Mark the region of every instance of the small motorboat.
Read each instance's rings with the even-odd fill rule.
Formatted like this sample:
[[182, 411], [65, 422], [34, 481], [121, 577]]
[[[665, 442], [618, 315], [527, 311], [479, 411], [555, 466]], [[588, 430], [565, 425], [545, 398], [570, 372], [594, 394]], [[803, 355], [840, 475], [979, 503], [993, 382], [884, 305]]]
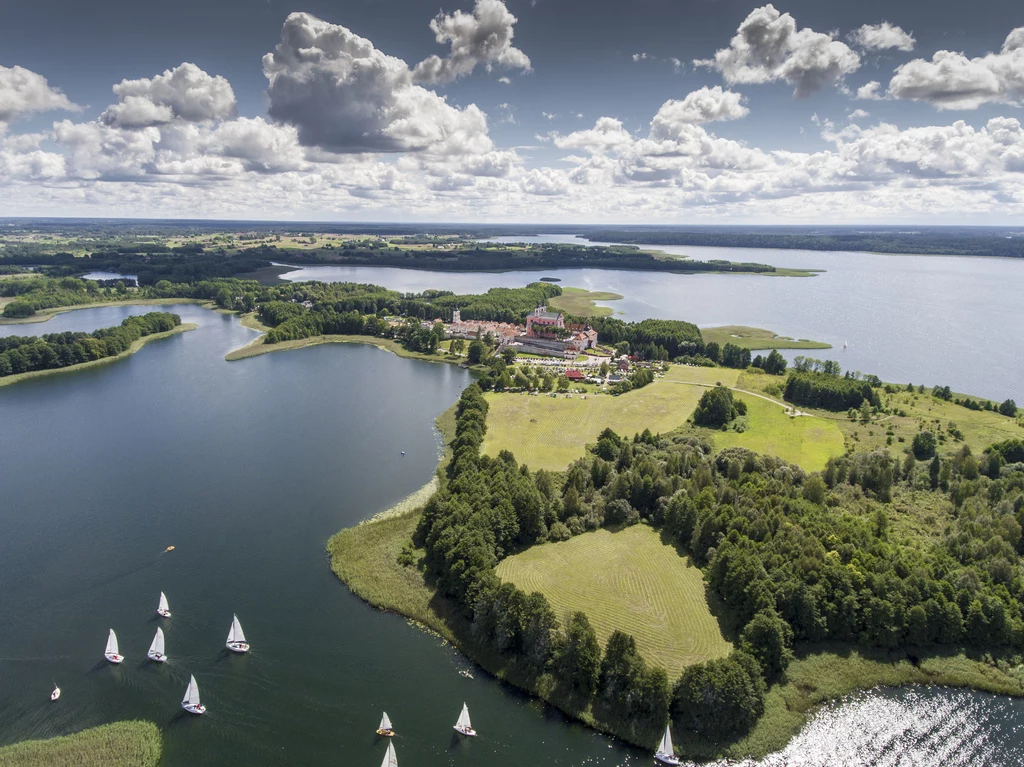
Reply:
[[121, 664], [124, 660], [124, 656], [119, 653], [118, 643], [116, 635], [111, 627], [109, 634], [104, 655], [107, 661], [113, 664]]
[[190, 682], [181, 705], [184, 710], [192, 714], [201, 715], [206, 712], [206, 707], [201, 704], [198, 686], [196, 681], [194, 675], [190, 675]]
[[474, 737], [478, 734], [472, 727], [468, 710], [468, 706], [464, 703], [463, 707], [457, 722], [454, 726], [454, 729], [460, 734], [467, 737]]
[[164, 634], [161, 627], [157, 627], [155, 636], [147, 653], [147, 657], [154, 662], [165, 663], [168, 659], [165, 653], [165, 643]]
[[395, 736], [392, 724], [386, 712], [383, 712], [382, 718], [379, 726], [376, 731], [378, 735], [389, 737]]
[[667, 725], [665, 733], [655, 753], [655, 760], [660, 764], [670, 767], [676, 767], [683, 763], [675, 756], [670, 731], [670, 726]]
[[51, 691], [50, 700], [55, 701], [59, 699], [61, 694], [61, 690], [55, 683], [52, 693]]
[[393, 742], [389, 742], [388, 747], [383, 760], [381, 767], [398, 767], [398, 762]]
[[238, 618], [234, 614], [232, 624], [226, 642], [226, 647], [231, 651], [237, 653], [245, 653], [249, 651], [250, 646], [246, 639]]
[[171, 545], [167, 547], [166, 546], [165, 553], [173, 551], [175, 549], [175, 545]]
[[169, 609], [169, 603], [164, 593], [161, 590], [158, 605], [158, 607], [156, 611], [159, 616], [166, 618], [171, 618], [171, 612]]

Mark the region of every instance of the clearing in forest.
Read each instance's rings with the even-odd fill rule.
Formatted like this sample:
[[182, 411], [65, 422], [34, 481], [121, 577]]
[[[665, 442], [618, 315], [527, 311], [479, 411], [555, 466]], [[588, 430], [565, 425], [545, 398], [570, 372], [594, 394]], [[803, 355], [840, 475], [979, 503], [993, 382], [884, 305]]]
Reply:
[[600, 530], [579, 535], [566, 541], [535, 546], [500, 562], [497, 569], [498, 576], [528, 593], [539, 591], [547, 597], [560, 621], [572, 610], [586, 613], [603, 645], [615, 629], [632, 634], [644, 659], [665, 669], [674, 680], [685, 666], [728, 655], [732, 648], [709, 608], [702, 572], [672, 546], [662, 542], [659, 533], [646, 525], [637, 525], [615, 532]]

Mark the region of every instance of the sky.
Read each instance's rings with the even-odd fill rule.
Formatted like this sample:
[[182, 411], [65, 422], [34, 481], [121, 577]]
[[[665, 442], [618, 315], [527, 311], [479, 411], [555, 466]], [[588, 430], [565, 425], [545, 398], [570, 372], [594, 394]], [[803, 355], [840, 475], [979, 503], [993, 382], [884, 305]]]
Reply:
[[1024, 224], [1024, 5], [1017, 0], [862, 0], [858, 3], [806, 0], [761, 5], [735, 0], [459, 0], [439, 8], [436, 0], [207, 0], [157, 4], [123, 0], [38, 0], [0, 5], [0, 214], [7, 216], [75, 216], [291, 220], [647, 224]]

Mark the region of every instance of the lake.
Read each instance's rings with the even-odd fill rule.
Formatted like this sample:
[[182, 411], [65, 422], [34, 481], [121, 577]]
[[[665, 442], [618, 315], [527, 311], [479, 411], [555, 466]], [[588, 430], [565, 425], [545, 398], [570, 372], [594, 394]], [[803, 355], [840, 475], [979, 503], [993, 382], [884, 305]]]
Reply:
[[[880, 255], [865, 253], [665, 246], [662, 250], [703, 260], [756, 261], [781, 267], [825, 269], [816, 277], [794, 278], [736, 274], [679, 274], [587, 269], [482, 273], [458, 273], [386, 268], [328, 266], [299, 268], [283, 275], [283, 279], [368, 282], [409, 293], [431, 288], [474, 294], [495, 286], [517, 287], [545, 276], [560, 278], [559, 285], [617, 292], [626, 298], [607, 303], [623, 320], [636, 321], [647, 318], [682, 319], [704, 326], [743, 325], [767, 328], [779, 334], [831, 343], [832, 350], [786, 352], [788, 359], [798, 355], [837, 359], [844, 368], [875, 374], [890, 382], [951, 386], [955, 390], [1001, 401], [1009, 397], [1024, 403], [1024, 358], [1020, 346], [1024, 333], [1024, 316], [1020, 298], [1024, 291], [1024, 259]], [[542, 235], [535, 237], [496, 238], [496, 241], [589, 244], [572, 235]]]
[[[164, 765], [379, 765], [386, 744], [373, 733], [385, 708], [400, 734], [394, 741], [403, 765], [451, 765], [649, 765], [652, 756], [567, 722], [555, 711], [475, 671], [474, 680], [457, 673], [474, 667], [440, 640], [357, 599], [331, 574], [323, 547], [330, 535], [398, 502], [431, 478], [441, 447], [432, 423], [470, 381], [468, 373], [453, 366], [402, 359], [367, 345], [324, 345], [225, 363], [224, 354], [255, 336], [232, 317], [184, 304], [162, 307], [201, 328], [152, 343], [124, 361], [0, 388], [3, 583], [0, 598], [0, 744], [60, 734], [119, 719], [149, 718], [164, 730]], [[1018, 764], [1024, 761], [1024, 702], [957, 690], [878, 690], [826, 708], [786, 751], [759, 765], [952, 764]], [[155, 308], [138, 306], [78, 310], [41, 324], [0, 327], [0, 334], [91, 330]], [[195, 719], [178, 708], [191, 672], [196, 675], [209, 714]], [[245, 657], [223, 649], [232, 614], [237, 612], [254, 649]], [[481, 736], [470, 743], [455, 740], [451, 728], [465, 700]], [[170, 663], [157, 666], [144, 658], [157, 624], [164, 626]], [[117, 630], [125, 663], [114, 668], [101, 658], [108, 628]], [[166, 591], [174, 617], [164, 621], [154, 616], [159, 591]], [[59, 703], [47, 699], [54, 680], [64, 689]]]

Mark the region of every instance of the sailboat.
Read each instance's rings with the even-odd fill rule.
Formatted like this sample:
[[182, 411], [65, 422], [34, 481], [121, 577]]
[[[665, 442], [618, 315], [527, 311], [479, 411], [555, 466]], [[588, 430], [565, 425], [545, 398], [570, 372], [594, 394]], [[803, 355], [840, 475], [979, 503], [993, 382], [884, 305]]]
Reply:
[[104, 656], [110, 663], [119, 664], [123, 662], [124, 656], [119, 654], [118, 644], [116, 635], [113, 629], [110, 628]]
[[194, 675], [190, 675], [190, 682], [186, 694], [182, 701], [182, 708], [186, 711], [193, 714], [200, 715], [206, 713], [206, 707], [201, 704], [198, 687]]
[[478, 734], [472, 727], [468, 710], [468, 706], [464, 703], [459, 717], [457, 722], [454, 726], [455, 730], [462, 735], [469, 737], [474, 737]]
[[54, 688], [52, 692], [50, 697], [51, 701], [55, 701], [59, 699], [61, 692], [60, 688], [54, 683]]
[[393, 736], [394, 732], [392, 724], [386, 712], [383, 712], [382, 718], [379, 727], [376, 731], [378, 735], [389, 737]]
[[398, 762], [393, 742], [389, 741], [387, 750], [382, 763], [381, 767], [398, 767]]
[[165, 653], [165, 645], [164, 634], [161, 627], [157, 627], [155, 635], [150, 647], [147, 653], [147, 657], [151, 660], [161, 663], [166, 662], [168, 659]]
[[844, 350], [848, 348], [848, 341], [844, 340], [843, 348]]
[[246, 639], [238, 618], [234, 614], [233, 620], [226, 642], [226, 647], [233, 652], [240, 653], [245, 653], [249, 651], [250, 646]]
[[159, 616], [166, 618], [170, 618], [171, 614], [169, 607], [168, 601], [164, 592], [160, 592], [160, 596], [157, 610], [156, 611]]
[[675, 756], [670, 731], [670, 726], [667, 726], [665, 733], [655, 753], [655, 759], [658, 763], [674, 767], [683, 763]]

